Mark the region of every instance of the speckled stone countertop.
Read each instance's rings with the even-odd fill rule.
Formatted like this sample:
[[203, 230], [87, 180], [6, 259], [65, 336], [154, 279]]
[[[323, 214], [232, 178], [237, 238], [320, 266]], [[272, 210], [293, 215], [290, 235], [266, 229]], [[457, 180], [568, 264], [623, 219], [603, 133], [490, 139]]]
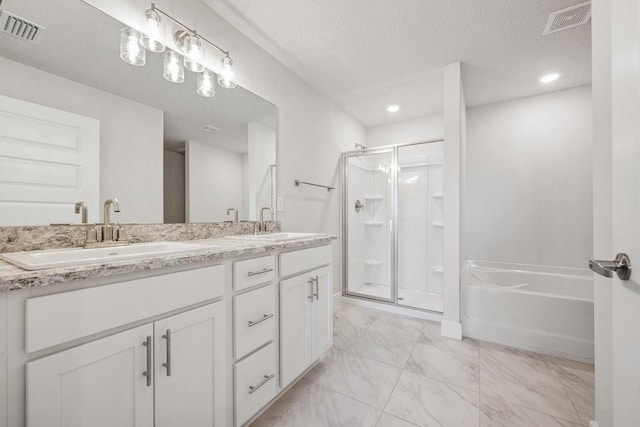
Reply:
[[0, 259], [0, 291], [8, 291], [36, 287], [49, 286], [66, 282], [156, 269], [225, 259], [247, 255], [264, 253], [275, 250], [296, 248], [332, 242], [337, 237], [325, 234], [318, 234], [313, 236], [292, 240], [277, 242], [251, 241], [228, 238], [197, 240], [185, 240], [186, 242], [201, 244], [203, 249], [185, 253], [140, 258], [121, 261], [63, 267], [31, 271], [23, 269]]

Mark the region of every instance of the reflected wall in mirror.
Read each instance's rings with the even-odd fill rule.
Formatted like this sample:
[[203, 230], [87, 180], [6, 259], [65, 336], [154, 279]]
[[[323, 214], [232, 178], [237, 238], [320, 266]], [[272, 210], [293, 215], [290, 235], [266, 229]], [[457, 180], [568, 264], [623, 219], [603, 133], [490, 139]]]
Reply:
[[199, 96], [196, 92], [198, 74], [186, 70], [183, 84], [171, 83], [163, 78], [163, 54], [146, 52], [146, 64], [140, 67], [127, 64], [120, 59], [120, 22], [80, 1], [50, 0], [4, 0], [2, 9], [45, 27], [35, 44], [0, 32], [0, 226], [45, 225], [52, 223], [79, 223], [82, 215], [74, 213], [76, 202], [88, 203], [88, 222], [101, 222], [103, 200], [118, 197], [122, 211], [112, 216], [113, 221], [145, 223], [207, 222], [233, 220], [233, 215], [226, 216], [228, 207], [238, 209], [240, 219], [257, 220], [261, 206], [275, 206], [277, 107], [239, 86], [230, 90], [216, 85], [214, 97]]

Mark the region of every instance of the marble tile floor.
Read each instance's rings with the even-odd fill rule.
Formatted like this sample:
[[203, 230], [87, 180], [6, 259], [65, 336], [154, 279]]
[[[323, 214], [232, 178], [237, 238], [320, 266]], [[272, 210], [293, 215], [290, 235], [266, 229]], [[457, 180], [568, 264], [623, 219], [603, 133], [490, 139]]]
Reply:
[[438, 323], [376, 311], [344, 303], [335, 313], [334, 330], [334, 348], [310, 371], [253, 423], [250, 427], [407, 427], [426, 426], [455, 427], [459, 426], [506, 427], [586, 427], [594, 415], [594, 373], [591, 365], [519, 350], [495, 344], [467, 339], [457, 341], [441, 337]]

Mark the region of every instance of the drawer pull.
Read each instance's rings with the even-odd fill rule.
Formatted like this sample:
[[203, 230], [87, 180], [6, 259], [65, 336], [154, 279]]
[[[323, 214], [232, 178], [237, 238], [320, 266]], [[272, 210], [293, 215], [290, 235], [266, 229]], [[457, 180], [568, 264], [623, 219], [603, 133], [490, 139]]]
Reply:
[[[312, 283], [312, 285], [315, 281], [316, 288], [315, 286], [315, 291], [312, 295], [316, 297], [316, 300], [319, 300], [319, 280], [318, 276], [316, 276], [311, 279]], [[313, 291], [313, 286], [312, 287], [312, 293]]]
[[166, 376], [171, 376], [171, 329], [167, 329], [165, 334], [161, 336], [166, 340], [166, 362], [161, 365], [166, 368]]
[[270, 315], [265, 314], [263, 317], [258, 320], [254, 321], [249, 321], [248, 323], [248, 327], [251, 327], [261, 323], [274, 316], [274, 314], [268, 314]]
[[248, 272], [248, 276], [253, 276], [263, 274], [269, 272], [271, 272], [275, 269], [271, 268], [265, 268], [259, 271]]
[[146, 385], [151, 387], [152, 383], [152, 367], [151, 369], [152, 361], [152, 343], [151, 345], [152, 338], [151, 336], [147, 336], [145, 341], [141, 344], [146, 347], [146, 370], [141, 374], [146, 377]]
[[258, 384], [255, 386], [249, 386], [249, 394], [252, 394], [264, 385], [276, 375], [274, 374], [270, 374], [272, 375], [264, 375], [264, 379]]

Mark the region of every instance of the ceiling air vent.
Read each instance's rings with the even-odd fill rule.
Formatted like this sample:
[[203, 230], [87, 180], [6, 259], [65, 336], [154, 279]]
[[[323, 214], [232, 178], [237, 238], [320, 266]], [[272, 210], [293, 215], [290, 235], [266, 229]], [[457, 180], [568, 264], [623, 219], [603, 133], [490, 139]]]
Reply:
[[205, 132], [212, 133], [212, 134], [215, 133], [219, 132], [221, 129], [213, 126], [211, 125], [205, 125], [199, 128], [199, 129]]
[[5, 10], [0, 10], [0, 31], [26, 41], [34, 43], [38, 42], [45, 29], [43, 26], [37, 24], [15, 15]]
[[578, 26], [588, 23], [591, 18], [591, 1], [587, 1], [552, 13], [549, 18], [548, 22], [542, 35], [546, 35]]

